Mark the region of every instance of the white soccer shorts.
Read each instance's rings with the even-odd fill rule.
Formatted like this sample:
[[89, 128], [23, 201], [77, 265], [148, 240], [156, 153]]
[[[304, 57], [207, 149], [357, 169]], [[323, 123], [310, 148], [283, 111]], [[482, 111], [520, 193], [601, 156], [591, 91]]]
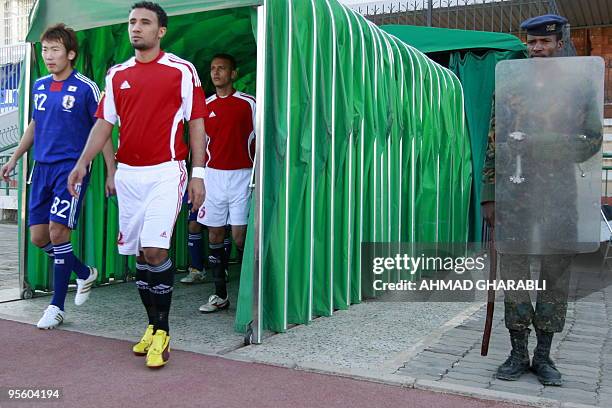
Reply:
[[206, 195], [204, 203], [198, 213], [198, 217], [197, 221], [201, 224], [211, 227], [221, 227], [228, 224], [236, 226], [247, 225], [250, 202], [250, 195], [249, 186], [251, 177], [252, 169], [224, 170], [220, 170], [207, 167], [205, 171], [204, 181], [205, 185]]
[[130, 166], [119, 163], [115, 178], [119, 212], [119, 225], [118, 250], [121, 255], [138, 255], [142, 248], [151, 247], [156, 248], [169, 249], [174, 226], [181, 207], [188, 180], [187, 168], [184, 161], [172, 161], [150, 166]]

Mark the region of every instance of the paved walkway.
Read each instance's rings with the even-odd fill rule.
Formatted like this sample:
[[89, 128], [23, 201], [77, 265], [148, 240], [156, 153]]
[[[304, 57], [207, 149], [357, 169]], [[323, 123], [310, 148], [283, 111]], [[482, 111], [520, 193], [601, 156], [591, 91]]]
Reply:
[[2, 257], [0, 261], [0, 301], [18, 299], [20, 295], [19, 289], [18, 262], [18, 252], [17, 225], [8, 223], [0, 223], [0, 253]]
[[[609, 283], [610, 271], [606, 269], [607, 278], [600, 281], [602, 285], [597, 289], [580, 292], [581, 287], [574, 287], [574, 303], [570, 301], [564, 331], [554, 336], [551, 356], [564, 376], [564, 385], [560, 387], [543, 387], [532, 373], [527, 373], [518, 381], [503, 381], [494, 378], [495, 370], [506, 358], [511, 347], [508, 332], [504, 325], [503, 316], [504, 305], [501, 301], [496, 304], [494, 324], [488, 356], [482, 358], [480, 351], [482, 333], [486, 309], [482, 308], [463, 323], [444, 333], [438, 340], [423, 346], [417, 354], [399, 367], [396, 373], [433, 381], [502, 392], [513, 393], [528, 397], [534, 402], [542, 402], [546, 399], [612, 408], [612, 287]], [[531, 354], [537, 341], [533, 330], [529, 341]], [[577, 263], [588, 263], [588, 257], [582, 257]]]

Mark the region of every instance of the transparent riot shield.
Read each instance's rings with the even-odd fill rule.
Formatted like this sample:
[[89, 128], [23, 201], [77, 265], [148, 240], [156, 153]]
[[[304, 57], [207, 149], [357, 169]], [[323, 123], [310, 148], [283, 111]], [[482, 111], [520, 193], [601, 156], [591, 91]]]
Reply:
[[599, 248], [601, 183], [601, 155], [603, 124], [604, 63], [600, 57], [567, 57], [563, 58], [537, 58], [525, 60], [499, 62], [496, 69], [495, 111], [496, 115], [496, 177], [496, 242], [499, 253], [520, 254], [553, 254], [593, 252]]

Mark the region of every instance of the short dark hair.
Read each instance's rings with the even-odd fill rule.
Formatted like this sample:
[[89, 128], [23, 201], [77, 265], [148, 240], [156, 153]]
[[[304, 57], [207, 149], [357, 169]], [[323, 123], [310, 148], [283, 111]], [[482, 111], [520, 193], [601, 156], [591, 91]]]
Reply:
[[55, 41], [59, 42], [63, 44], [68, 54], [72, 50], [75, 54], [75, 58], [71, 62], [71, 67], [75, 65], [76, 58], [78, 55], [78, 43], [75, 31], [71, 28], [62, 23], [59, 23], [48, 27], [43, 33], [40, 38], [40, 42], [47, 41]]
[[156, 14], [158, 19], [158, 23], [160, 27], [167, 27], [168, 21], [168, 17], [164, 9], [158, 4], [153, 2], [147, 1], [142, 1], [132, 4], [131, 10], [142, 8], [152, 11]]
[[236, 70], [237, 66], [237, 64], [236, 60], [231, 54], [223, 53], [216, 53], [211, 60], [211, 62], [215, 59], [223, 59], [229, 62], [230, 62], [230, 66], [231, 70]]

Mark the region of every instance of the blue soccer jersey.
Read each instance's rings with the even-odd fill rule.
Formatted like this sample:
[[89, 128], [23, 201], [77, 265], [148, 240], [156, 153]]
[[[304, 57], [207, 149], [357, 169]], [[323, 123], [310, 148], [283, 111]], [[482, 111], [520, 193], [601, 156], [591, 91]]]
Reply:
[[65, 81], [54, 81], [51, 75], [38, 79], [33, 86], [33, 100], [34, 108], [32, 118], [35, 122], [34, 137], [34, 158], [37, 162], [49, 164], [67, 160], [78, 160], [87, 140], [90, 131], [96, 120], [95, 114], [100, 97], [100, 92], [95, 82], [75, 70], [70, 75]]

